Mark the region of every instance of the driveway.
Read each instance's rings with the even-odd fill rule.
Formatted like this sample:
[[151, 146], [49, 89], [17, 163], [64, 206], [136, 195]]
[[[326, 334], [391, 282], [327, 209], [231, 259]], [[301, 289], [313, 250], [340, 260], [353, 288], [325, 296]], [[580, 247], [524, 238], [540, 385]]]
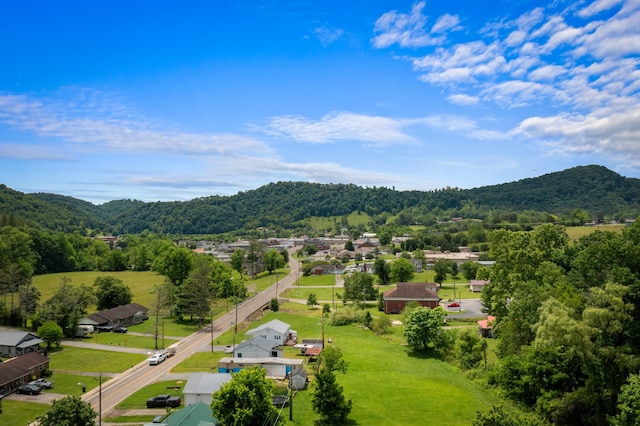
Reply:
[[484, 317], [487, 315], [482, 312], [483, 305], [481, 299], [462, 299], [460, 302], [460, 308], [447, 308], [447, 304], [442, 304], [443, 308], [448, 312], [447, 318], [453, 319], [458, 318], [465, 318]]

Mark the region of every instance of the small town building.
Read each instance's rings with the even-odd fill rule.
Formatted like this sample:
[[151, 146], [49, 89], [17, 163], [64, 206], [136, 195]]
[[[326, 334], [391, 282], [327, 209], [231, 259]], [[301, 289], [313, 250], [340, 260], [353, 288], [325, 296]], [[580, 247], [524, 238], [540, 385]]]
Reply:
[[234, 358], [258, 358], [279, 357], [283, 357], [283, 351], [279, 347], [279, 345], [272, 340], [259, 336], [242, 342], [235, 347], [233, 351]]
[[230, 373], [237, 372], [247, 367], [258, 366], [266, 370], [266, 376], [281, 379], [286, 378], [292, 371], [296, 367], [303, 365], [303, 359], [279, 358], [239, 358], [223, 357], [218, 363], [218, 373]]
[[253, 329], [247, 331], [245, 334], [256, 337], [261, 337], [274, 342], [279, 345], [284, 345], [290, 340], [294, 342], [297, 341], [297, 332], [290, 329], [290, 325], [280, 320], [275, 319]]
[[395, 289], [388, 290], [383, 293], [384, 312], [388, 314], [391, 313], [399, 313], [403, 311], [407, 304], [413, 302], [417, 303], [421, 306], [432, 308], [438, 307], [440, 299], [437, 293], [431, 289], [430, 283], [399, 283]]
[[487, 284], [491, 281], [485, 280], [470, 280], [470, 291], [473, 292], [482, 292], [482, 291]]
[[488, 315], [486, 319], [477, 321], [479, 329], [479, 332], [482, 337], [488, 338], [493, 337], [492, 332], [492, 327], [496, 319], [496, 317], [494, 316]]
[[0, 394], [9, 394], [22, 385], [42, 376], [43, 372], [49, 369], [49, 358], [39, 353], [32, 352], [8, 360], [4, 362], [0, 363]]
[[232, 377], [230, 373], [191, 373], [183, 390], [184, 402], [185, 406], [191, 406], [199, 403], [203, 403], [210, 407], [212, 401], [212, 394], [218, 391], [222, 386], [224, 384], [230, 381]]
[[33, 352], [40, 352], [40, 345], [43, 341], [40, 337], [33, 333], [24, 331], [7, 328], [2, 328], [0, 331], [0, 356], [7, 358], [15, 357]]
[[148, 308], [145, 307], [136, 303], [128, 304], [105, 310], [92, 314], [87, 317], [80, 320], [79, 324], [83, 325], [104, 326], [114, 326], [112, 327], [126, 326], [140, 323], [147, 319], [148, 319]]

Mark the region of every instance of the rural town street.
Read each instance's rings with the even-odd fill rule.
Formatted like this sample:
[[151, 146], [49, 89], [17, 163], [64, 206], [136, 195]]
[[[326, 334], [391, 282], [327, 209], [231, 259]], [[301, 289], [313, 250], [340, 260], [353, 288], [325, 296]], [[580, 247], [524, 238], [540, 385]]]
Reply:
[[269, 304], [270, 300], [278, 294], [294, 285], [299, 277], [300, 269], [299, 263], [290, 255], [289, 263], [290, 267], [290, 273], [265, 290], [239, 304], [236, 309], [230, 311], [213, 322], [213, 331], [210, 325], [172, 345], [176, 350], [176, 354], [160, 364], [155, 366], [150, 366], [146, 360], [134, 366], [83, 395], [82, 399], [91, 404], [94, 409], [104, 417], [114, 410], [117, 404], [138, 390], [157, 381], [177, 365], [194, 354], [211, 348], [212, 342], [236, 324], [241, 323], [254, 313]]

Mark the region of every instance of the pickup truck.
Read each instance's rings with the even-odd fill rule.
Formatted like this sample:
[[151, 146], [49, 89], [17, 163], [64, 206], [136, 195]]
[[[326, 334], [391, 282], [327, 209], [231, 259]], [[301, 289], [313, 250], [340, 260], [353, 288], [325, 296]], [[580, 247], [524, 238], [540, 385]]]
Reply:
[[148, 399], [146, 403], [147, 408], [156, 408], [173, 407], [173, 408], [181, 406], [181, 396], [171, 396], [168, 394], [162, 394]]

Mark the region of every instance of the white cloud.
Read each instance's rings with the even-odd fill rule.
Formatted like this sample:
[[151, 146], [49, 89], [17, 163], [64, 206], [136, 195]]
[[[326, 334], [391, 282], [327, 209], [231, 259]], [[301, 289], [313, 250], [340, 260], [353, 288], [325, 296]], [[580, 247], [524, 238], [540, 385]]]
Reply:
[[640, 121], [640, 107], [636, 106], [633, 110], [611, 114], [608, 110], [596, 111], [586, 115], [574, 114], [563, 114], [547, 117], [532, 117], [525, 120], [513, 130], [513, 135], [521, 135], [544, 142], [556, 153], [565, 154], [599, 154], [640, 167]]
[[121, 117], [121, 106], [109, 103], [104, 99], [100, 105], [79, 103], [74, 99], [64, 102], [57, 99], [34, 99], [24, 95], [0, 95], [0, 121], [19, 130], [34, 132], [40, 136], [60, 139], [78, 144], [85, 149], [100, 148], [120, 152], [157, 153], [174, 153], [186, 155], [219, 154], [228, 154], [234, 152], [271, 152], [270, 148], [262, 142], [245, 136], [233, 134], [213, 134], [181, 132], [163, 129], [152, 125], [143, 119]]
[[28, 145], [13, 143], [0, 143], [0, 158], [33, 160], [59, 160], [68, 161], [73, 160], [73, 157], [67, 154], [61, 152], [57, 149], [52, 149], [51, 147], [39, 145]]
[[454, 104], [461, 105], [474, 105], [478, 103], [479, 102], [479, 98], [475, 96], [471, 96], [464, 94], [453, 94], [449, 96], [448, 95], [447, 100], [450, 102]]
[[343, 36], [344, 32], [341, 28], [331, 28], [324, 26], [315, 29], [314, 33], [321, 43], [325, 47], [337, 41]]
[[265, 129], [268, 133], [285, 136], [301, 142], [316, 143], [333, 143], [339, 141], [357, 141], [370, 143], [374, 145], [383, 146], [399, 144], [415, 143], [414, 139], [403, 131], [403, 122], [386, 117], [365, 115], [347, 112], [339, 112], [326, 115], [317, 121], [301, 116], [282, 116], [272, 118]]
[[445, 14], [438, 18], [438, 19], [431, 29], [430, 33], [438, 33], [443, 34], [451, 30], [459, 30], [462, 28], [459, 26], [460, 20], [458, 15]]
[[585, 18], [590, 17], [603, 11], [608, 10], [614, 7], [624, 0], [597, 0], [592, 3], [578, 12], [578, 16]]
[[[421, 13], [425, 5], [425, 1], [414, 4], [410, 14], [400, 13], [396, 10], [385, 13], [377, 20], [374, 27], [374, 31], [379, 34], [372, 39], [373, 46], [377, 48], [385, 48], [397, 44], [402, 47], [418, 47], [441, 44], [445, 40], [441, 37], [432, 37], [428, 35], [425, 29], [427, 17]], [[446, 19], [439, 25], [443, 26], [447, 24]], [[452, 22], [452, 18], [447, 18]]]

